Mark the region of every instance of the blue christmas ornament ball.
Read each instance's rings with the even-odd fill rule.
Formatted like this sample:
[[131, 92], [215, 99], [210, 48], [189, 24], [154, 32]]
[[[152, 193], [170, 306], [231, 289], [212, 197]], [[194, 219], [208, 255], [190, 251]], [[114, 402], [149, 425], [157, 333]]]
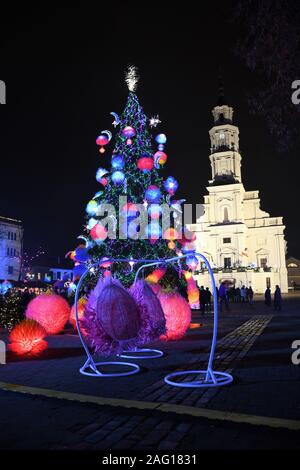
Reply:
[[154, 185], [150, 185], [147, 189], [145, 193], [145, 198], [148, 202], [153, 203], [157, 203], [160, 201], [161, 197], [161, 193], [160, 189], [156, 186]]
[[155, 138], [155, 141], [159, 144], [165, 144], [167, 142], [167, 138], [166, 135], [161, 133], [162, 134], [158, 134]]
[[123, 169], [125, 165], [124, 158], [120, 155], [114, 155], [112, 158], [112, 168], [115, 170], [121, 170]]
[[90, 200], [87, 205], [86, 208], [86, 210], [87, 214], [91, 216], [96, 215], [98, 206], [97, 202], [94, 200]]
[[123, 171], [117, 170], [118, 171], [114, 171], [112, 175], [112, 180], [115, 185], [120, 185], [124, 182], [125, 178], [125, 175]]

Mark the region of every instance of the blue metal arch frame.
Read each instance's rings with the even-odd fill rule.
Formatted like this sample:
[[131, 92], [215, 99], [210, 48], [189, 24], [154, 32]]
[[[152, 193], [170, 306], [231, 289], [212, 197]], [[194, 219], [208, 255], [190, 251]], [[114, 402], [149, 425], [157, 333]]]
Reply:
[[[218, 302], [215, 281], [212, 269], [208, 261], [204, 255], [193, 251], [189, 251], [182, 255], [163, 260], [131, 259], [125, 259], [113, 258], [106, 260], [110, 262], [128, 262], [145, 263], [137, 269], [134, 282], [136, 282], [141, 272], [147, 267], [162, 265], [176, 262], [192, 254], [198, 258], [202, 259], [206, 265], [210, 275], [213, 293], [214, 305], [214, 313], [213, 334], [207, 368], [206, 370], [193, 370], [177, 372], [167, 375], [164, 379], [167, 384], [178, 387], [190, 387], [195, 388], [220, 386], [232, 382], [233, 378], [229, 373], [213, 371], [213, 362], [217, 340], [218, 326]], [[78, 317], [78, 299], [81, 286], [84, 280], [91, 268], [99, 266], [99, 260], [88, 267], [85, 272], [81, 276], [75, 292], [75, 316], [78, 333], [82, 344], [87, 356], [87, 360], [80, 370], [80, 374], [102, 377], [115, 377], [131, 375], [139, 372], [140, 368], [137, 364], [128, 363], [119, 361], [115, 362], [101, 362], [95, 363], [82, 334]], [[104, 373], [98, 370], [97, 366], [109, 365], [108, 364], [125, 366], [132, 368], [123, 372]], [[195, 375], [199, 376], [197, 380], [177, 382], [174, 378], [184, 376]]]

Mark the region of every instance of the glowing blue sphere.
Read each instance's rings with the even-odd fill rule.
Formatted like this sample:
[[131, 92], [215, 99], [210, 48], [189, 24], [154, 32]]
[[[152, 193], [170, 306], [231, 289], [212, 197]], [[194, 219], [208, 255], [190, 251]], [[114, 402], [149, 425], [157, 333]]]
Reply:
[[115, 170], [121, 170], [123, 169], [125, 165], [124, 158], [120, 155], [114, 155], [112, 158], [111, 165], [112, 163], [112, 168]]
[[159, 144], [158, 146], [158, 150], [161, 151], [165, 150], [164, 149], [164, 145], [163, 144]]
[[125, 175], [123, 171], [116, 170], [118, 171], [114, 171], [112, 175], [112, 180], [115, 185], [119, 185], [123, 184], [125, 179]]
[[160, 189], [156, 186], [154, 185], [150, 185], [146, 191], [145, 194], [145, 198], [148, 202], [153, 203], [159, 203], [161, 198], [161, 193]]
[[92, 216], [96, 215], [98, 206], [97, 202], [93, 200], [90, 200], [86, 207], [86, 211], [88, 215]]
[[159, 144], [165, 144], [167, 142], [167, 138], [165, 134], [159, 134], [155, 137], [155, 141]]
[[175, 194], [175, 193], [178, 188], [178, 183], [176, 179], [174, 177], [170, 176], [171, 177], [168, 177], [164, 183], [164, 187], [167, 192], [172, 195]]

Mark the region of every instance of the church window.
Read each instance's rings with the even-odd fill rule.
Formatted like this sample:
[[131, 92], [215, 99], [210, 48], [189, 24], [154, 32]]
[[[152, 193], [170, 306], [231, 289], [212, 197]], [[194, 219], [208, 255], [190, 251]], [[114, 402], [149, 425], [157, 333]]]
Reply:
[[223, 242], [224, 244], [231, 243], [231, 238], [227, 237], [225, 238], [223, 238]]
[[225, 222], [229, 222], [228, 208], [226, 206], [224, 209], [224, 214], [223, 221]]
[[267, 288], [271, 288], [271, 281], [270, 277], [266, 277], [266, 286]]
[[260, 261], [260, 267], [262, 268], [266, 268], [267, 266], [267, 258], [261, 258]]
[[225, 270], [227, 268], [231, 268], [231, 258], [229, 257], [224, 257], [224, 266]]
[[297, 268], [298, 267], [297, 264], [293, 263], [289, 263], [288, 266], [290, 268]]

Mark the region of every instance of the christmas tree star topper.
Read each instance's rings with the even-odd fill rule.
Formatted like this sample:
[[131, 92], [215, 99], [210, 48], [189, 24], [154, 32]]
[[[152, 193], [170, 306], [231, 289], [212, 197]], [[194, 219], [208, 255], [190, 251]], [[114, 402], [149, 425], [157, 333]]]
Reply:
[[137, 85], [139, 78], [138, 70], [136, 66], [130, 65], [132, 66], [129, 66], [126, 73], [125, 80], [127, 84], [129, 91], [135, 92], [137, 87]]

